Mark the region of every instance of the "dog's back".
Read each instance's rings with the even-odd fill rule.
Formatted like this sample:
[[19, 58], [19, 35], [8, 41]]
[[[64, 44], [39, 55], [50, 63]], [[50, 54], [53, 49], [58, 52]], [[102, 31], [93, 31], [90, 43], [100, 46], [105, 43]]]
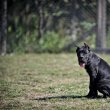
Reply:
[[100, 57], [100, 61], [98, 65], [98, 73], [96, 74], [103, 75], [103, 77], [106, 77], [110, 76], [110, 66], [109, 65], [106, 61], [101, 58]]

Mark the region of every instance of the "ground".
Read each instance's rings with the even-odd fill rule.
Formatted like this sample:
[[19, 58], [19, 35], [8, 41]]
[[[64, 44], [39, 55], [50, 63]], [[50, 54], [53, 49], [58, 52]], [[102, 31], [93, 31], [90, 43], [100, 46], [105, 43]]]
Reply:
[[[89, 99], [84, 97], [88, 92], [88, 86], [89, 78], [85, 70], [78, 65], [76, 54], [23, 54], [21, 55], [13, 55], [1, 56], [0, 59], [0, 109], [5, 110], [110, 110], [110, 98], [105, 99], [101, 98], [93, 99]], [[99, 55], [103, 58], [109, 63], [110, 63], [110, 56], [108, 55]], [[103, 94], [98, 94], [101, 95]]]

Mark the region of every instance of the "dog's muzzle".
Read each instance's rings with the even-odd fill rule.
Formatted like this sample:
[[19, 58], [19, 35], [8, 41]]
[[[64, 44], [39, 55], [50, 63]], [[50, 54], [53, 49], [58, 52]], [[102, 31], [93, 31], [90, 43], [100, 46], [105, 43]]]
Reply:
[[85, 67], [85, 63], [80, 63], [80, 65], [79, 63], [80, 67], [84, 68]]
[[79, 60], [79, 63], [80, 67], [84, 68], [86, 64], [85, 63], [83, 60]]

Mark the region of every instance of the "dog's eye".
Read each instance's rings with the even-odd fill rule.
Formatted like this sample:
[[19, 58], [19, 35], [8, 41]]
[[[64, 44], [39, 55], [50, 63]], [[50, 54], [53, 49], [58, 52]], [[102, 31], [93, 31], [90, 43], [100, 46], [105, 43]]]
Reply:
[[87, 52], [85, 51], [82, 53], [87, 54]]

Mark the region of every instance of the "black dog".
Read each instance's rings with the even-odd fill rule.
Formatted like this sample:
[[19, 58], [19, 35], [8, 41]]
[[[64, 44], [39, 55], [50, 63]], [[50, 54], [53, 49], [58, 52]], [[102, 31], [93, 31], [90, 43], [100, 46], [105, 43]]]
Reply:
[[104, 60], [99, 57], [94, 53], [91, 51], [88, 45], [84, 43], [84, 46], [80, 47], [77, 47], [76, 51], [78, 59], [79, 64], [80, 66], [85, 68], [90, 77], [89, 92], [87, 96], [87, 97], [94, 98], [98, 96], [98, 91], [103, 94], [103, 96], [105, 99], [108, 95], [110, 98], [110, 67]]

